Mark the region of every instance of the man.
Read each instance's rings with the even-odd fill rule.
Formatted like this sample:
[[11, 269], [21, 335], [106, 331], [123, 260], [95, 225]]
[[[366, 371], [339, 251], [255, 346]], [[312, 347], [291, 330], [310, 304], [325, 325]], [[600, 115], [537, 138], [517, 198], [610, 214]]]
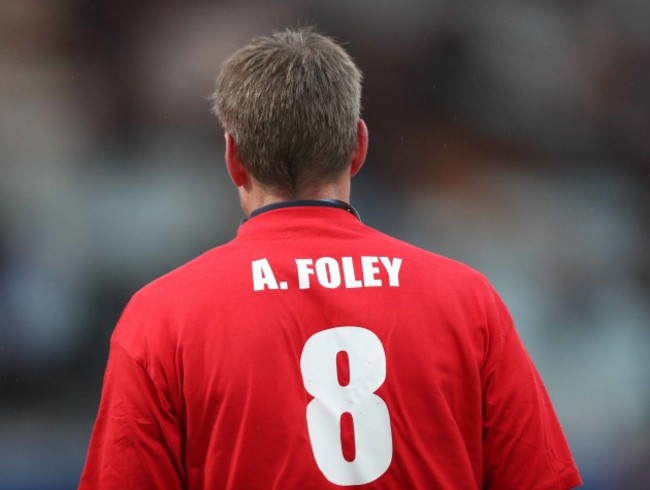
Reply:
[[360, 72], [342, 47], [309, 29], [301, 29], [254, 40], [225, 63], [217, 83], [214, 108], [226, 131], [225, 162], [248, 219], [240, 226], [236, 238], [146, 286], [130, 300], [113, 334], [100, 407], [80, 488], [139, 489], [328, 489], [344, 487], [403, 489], [568, 489], [580, 484], [580, 478], [543, 385], [521, 342], [502, 301], [484, 277], [464, 265], [408, 245], [365, 226], [349, 203], [350, 180], [365, 162], [369, 134], [360, 116]]

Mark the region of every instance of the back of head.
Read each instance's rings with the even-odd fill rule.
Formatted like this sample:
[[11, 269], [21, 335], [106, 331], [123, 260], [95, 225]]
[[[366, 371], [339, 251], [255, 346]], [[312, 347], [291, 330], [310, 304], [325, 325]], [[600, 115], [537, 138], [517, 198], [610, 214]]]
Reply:
[[295, 197], [310, 186], [332, 182], [348, 166], [356, 145], [357, 122], [360, 116], [361, 74], [349, 55], [331, 39], [309, 29], [292, 30], [254, 39], [225, 62], [218, 78], [214, 99], [214, 110], [227, 132], [233, 136], [243, 163], [252, 176], [267, 188]]

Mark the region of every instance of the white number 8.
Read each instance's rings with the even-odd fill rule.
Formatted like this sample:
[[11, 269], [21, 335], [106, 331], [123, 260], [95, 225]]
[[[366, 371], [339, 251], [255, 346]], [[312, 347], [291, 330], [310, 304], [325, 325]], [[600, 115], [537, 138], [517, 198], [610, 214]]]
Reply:
[[[302, 353], [300, 363], [305, 390], [315, 398], [307, 405], [307, 418], [308, 432], [317, 466], [330, 482], [344, 486], [366, 484], [379, 478], [388, 468], [392, 459], [392, 439], [389, 413], [385, 401], [374, 393], [386, 379], [386, 358], [384, 349], [378, 337], [368, 329], [351, 326], [342, 326], [318, 332], [307, 340]], [[354, 460], [349, 461], [344, 457], [341, 442], [341, 416], [348, 412], [353, 419], [355, 454]], [[346, 352], [349, 360], [349, 383], [342, 387], [338, 380], [336, 358], [340, 351]]]

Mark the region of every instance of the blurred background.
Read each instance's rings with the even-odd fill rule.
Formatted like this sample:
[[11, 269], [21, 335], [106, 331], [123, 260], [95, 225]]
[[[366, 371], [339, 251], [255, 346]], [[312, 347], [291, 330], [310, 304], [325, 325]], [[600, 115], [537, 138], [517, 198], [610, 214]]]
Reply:
[[221, 61], [250, 38], [289, 26], [312, 25], [344, 42], [365, 74], [364, 115], [372, 136], [368, 162], [354, 183], [353, 202], [367, 223], [420, 246], [468, 263], [488, 275], [509, 305], [522, 336], [548, 387], [588, 489], [650, 489], [650, 34], [650, 2], [639, 0], [550, 1], [546, 0], [405, 0], [159, 1], [3, 0], [0, 4], [0, 489], [46, 490], [76, 488], [98, 403], [110, 333], [129, 296], [150, 280], [234, 236], [242, 214], [224, 168], [222, 133], [208, 102]]

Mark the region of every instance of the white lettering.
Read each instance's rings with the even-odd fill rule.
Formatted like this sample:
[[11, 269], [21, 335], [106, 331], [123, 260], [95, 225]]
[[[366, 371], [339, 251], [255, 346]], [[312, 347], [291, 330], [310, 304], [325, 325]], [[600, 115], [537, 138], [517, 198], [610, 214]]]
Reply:
[[313, 259], [295, 259], [298, 274], [299, 284], [299, 289], [308, 289], [310, 286], [310, 280], [309, 276], [314, 274], [313, 263]]
[[388, 274], [389, 278], [389, 285], [393, 287], [399, 287], [399, 273], [402, 261], [402, 258], [393, 258], [391, 263], [391, 259], [387, 257], [379, 257], [386, 270]]
[[318, 280], [321, 285], [327, 288], [338, 288], [341, 284], [341, 276], [338, 262], [334, 259], [329, 257], [322, 257], [316, 261], [315, 267]]
[[[400, 281], [399, 276], [403, 260], [399, 258], [372, 256], [366, 256], [356, 257], [346, 256], [341, 258], [323, 257], [315, 259], [307, 258], [295, 259], [297, 270], [298, 285], [299, 289], [311, 289], [313, 279], [322, 287], [332, 289], [343, 287], [347, 289], [366, 287], [379, 287], [386, 285], [393, 287], [400, 287]], [[276, 282], [265, 258], [263, 263], [259, 267], [264, 269], [259, 272], [260, 280], [264, 279], [268, 284], [264, 284], [261, 288], [276, 289], [288, 289], [288, 283], [284, 281]], [[361, 276], [358, 278], [359, 268]]]
[[259, 291], [265, 289], [278, 289], [278, 285], [269, 263], [267, 259], [261, 259], [251, 262], [254, 290], [255, 291]]
[[378, 287], [382, 285], [382, 280], [375, 277], [379, 272], [379, 268], [375, 265], [379, 261], [378, 257], [374, 256], [362, 256], [361, 259], [363, 275], [363, 282], [365, 287]]
[[346, 288], [358, 288], [363, 286], [362, 282], [355, 277], [355, 272], [352, 257], [342, 257], [343, 273], [345, 280], [345, 284]]

